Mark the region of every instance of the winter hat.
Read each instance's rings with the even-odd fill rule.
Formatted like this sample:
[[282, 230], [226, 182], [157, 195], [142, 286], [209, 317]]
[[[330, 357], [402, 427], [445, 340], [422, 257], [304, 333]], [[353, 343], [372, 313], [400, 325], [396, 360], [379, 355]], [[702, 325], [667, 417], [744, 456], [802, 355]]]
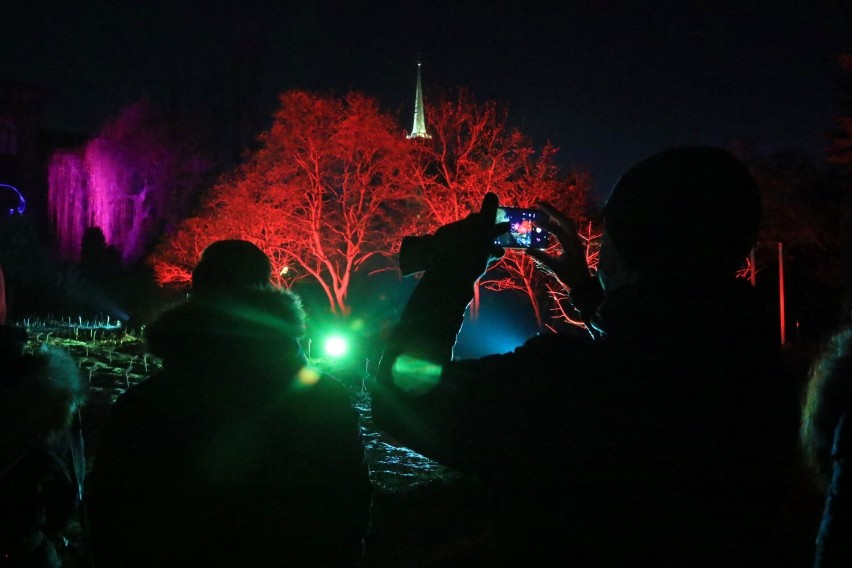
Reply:
[[715, 272], [736, 270], [743, 262], [755, 240], [759, 226], [761, 207], [759, 189], [744, 165], [724, 150], [715, 147], [685, 146], [669, 149], [645, 159], [625, 173], [612, 190], [603, 212], [607, 235], [627, 266], [644, 269], [667, 267]]
[[268, 284], [271, 273], [271, 263], [265, 253], [255, 245], [247, 241], [234, 239], [217, 241], [205, 248], [197, 265], [192, 274], [192, 289], [193, 295], [227, 292]]

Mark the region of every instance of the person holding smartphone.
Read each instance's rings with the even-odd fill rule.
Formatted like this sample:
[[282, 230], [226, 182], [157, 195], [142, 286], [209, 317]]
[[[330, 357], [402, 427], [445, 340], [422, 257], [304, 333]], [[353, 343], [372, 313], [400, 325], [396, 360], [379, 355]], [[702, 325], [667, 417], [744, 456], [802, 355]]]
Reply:
[[613, 188], [602, 214], [605, 226], [597, 279], [591, 276], [571, 221], [546, 203], [541, 206], [562, 249], [557, 257], [536, 249], [528, 252], [564, 285], [593, 333], [538, 335], [510, 353], [455, 361], [452, 350], [476, 281], [502, 250], [493, 243], [509, 227], [494, 222], [499, 200], [492, 193], [485, 196], [480, 211], [440, 228], [431, 238], [429, 262], [387, 343], [374, 392], [373, 413], [376, 423], [400, 442], [451, 467], [478, 476], [493, 494], [495, 537], [493, 565], [509, 566], [782, 566], [799, 558], [785, 549], [778, 525], [786, 472], [796, 441], [797, 412], [795, 393], [780, 388], [777, 341], [752, 287], [735, 276], [756, 238], [760, 214], [759, 190], [744, 166], [724, 150], [707, 147], [678, 147], [653, 155], [628, 171]]

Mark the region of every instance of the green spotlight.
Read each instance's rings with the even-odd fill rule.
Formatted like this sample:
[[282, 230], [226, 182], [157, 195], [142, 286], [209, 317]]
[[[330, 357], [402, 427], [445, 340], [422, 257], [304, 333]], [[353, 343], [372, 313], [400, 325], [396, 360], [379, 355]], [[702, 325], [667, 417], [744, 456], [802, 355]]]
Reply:
[[345, 338], [338, 335], [334, 335], [326, 339], [324, 346], [326, 355], [333, 358], [339, 358], [345, 355], [348, 350], [348, 343]]

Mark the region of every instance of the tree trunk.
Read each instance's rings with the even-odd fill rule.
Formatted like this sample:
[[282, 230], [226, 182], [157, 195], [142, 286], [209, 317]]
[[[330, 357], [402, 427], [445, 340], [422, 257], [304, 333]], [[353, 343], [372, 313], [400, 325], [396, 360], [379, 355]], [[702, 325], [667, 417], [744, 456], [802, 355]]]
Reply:
[[480, 285], [478, 279], [473, 286], [474, 295], [473, 300], [470, 305], [470, 316], [473, 321], [477, 321], [479, 316], [480, 300]]

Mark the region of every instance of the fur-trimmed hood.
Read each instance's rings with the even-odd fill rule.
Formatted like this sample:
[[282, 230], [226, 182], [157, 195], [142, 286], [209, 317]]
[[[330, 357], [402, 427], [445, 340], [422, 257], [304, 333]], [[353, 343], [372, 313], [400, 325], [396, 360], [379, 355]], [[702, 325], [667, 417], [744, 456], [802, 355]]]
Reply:
[[8, 462], [31, 446], [50, 441], [63, 432], [69, 426], [74, 415], [85, 401], [88, 389], [88, 384], [70, 355], [62, 349], [43, 346], [33, 354], [15, 355], [5, 354], [0, 361], [0, 472], [8, 466]]
[[226, 295], [192, 299], [166, 312], [146, 329], [145, 338], [149, 352], [163, 359], [166, 368], [176, 365], [189, 364], [203, 367], [237, 365], [244, 368], [252, 363], [269, 362], [305, 364], [298, 341], [304, 334], [305, 320], [300, 298], [288, 291], [265, 286], [243, 291], [238, 296]]

